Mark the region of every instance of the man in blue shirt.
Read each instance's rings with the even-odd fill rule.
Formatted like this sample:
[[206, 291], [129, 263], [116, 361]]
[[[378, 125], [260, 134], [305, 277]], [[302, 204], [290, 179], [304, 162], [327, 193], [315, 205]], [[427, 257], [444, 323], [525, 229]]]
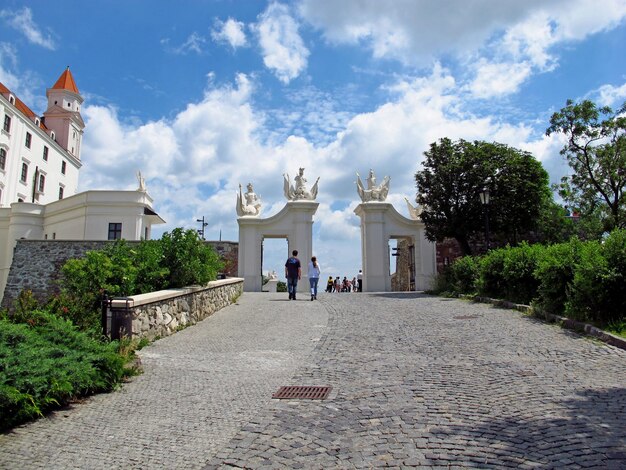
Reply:
[[298, 251], [293, 249], [292, 257], [288, 258], [285, 264], [285, 275], [287, 279], [287, 283], [289, 294], [289, 300], [296, 300], [297, 281], [301, 279], [301, 264], [298, 258], [297, 259]]

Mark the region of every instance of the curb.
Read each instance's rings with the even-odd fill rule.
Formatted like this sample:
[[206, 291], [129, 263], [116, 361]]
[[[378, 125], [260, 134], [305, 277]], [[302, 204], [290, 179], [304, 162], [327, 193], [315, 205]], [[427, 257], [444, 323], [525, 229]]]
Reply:
[[548, 313], [530, 306], [522, 304], [518, 304], [508, 301], [472, 295], [461, 294], [458, 297], [462, 299], [466, 299], [482, 303], [487, 303], [499, 307], [513, 309], [546, 321], [560, 324], [564, 328], [589, 335], [615, 347], [626, 350], [626, 339], [612, 334], [598, 328], [592, 325], [557, 315]]

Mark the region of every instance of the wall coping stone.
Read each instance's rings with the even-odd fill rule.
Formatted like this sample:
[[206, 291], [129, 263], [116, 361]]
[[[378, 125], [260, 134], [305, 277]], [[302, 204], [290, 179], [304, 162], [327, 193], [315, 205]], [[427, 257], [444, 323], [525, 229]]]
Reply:
[[115, 298], [111, 300], [111, 308], [130, 308], [190, 294], [204, 290], [243, 282], [243, 278], [227, 278], [227, 279], [211, 281], [205, 285], [197, 285], [174, 289], [169, 289], [131, 296], [123, 298]]

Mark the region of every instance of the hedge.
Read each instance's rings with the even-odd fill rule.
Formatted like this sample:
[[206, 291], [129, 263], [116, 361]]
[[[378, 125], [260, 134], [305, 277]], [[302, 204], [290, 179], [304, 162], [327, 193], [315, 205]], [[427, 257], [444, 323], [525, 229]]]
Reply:
[[602, 325], [622, 321], [626, 318], [626, 229], [614, 230], [603, 242], [591, 241], [583, 242], [576, 238], [564, 243], [547, 246], [523, 243], [516, 247], [509, 247], [493, 250], [481, 257], [463, 257], [456, 261], [439, 276], [436, 283], [436, 293], [475, 294], [538, 306], [551, 313], [565, 315], [570, 318]]

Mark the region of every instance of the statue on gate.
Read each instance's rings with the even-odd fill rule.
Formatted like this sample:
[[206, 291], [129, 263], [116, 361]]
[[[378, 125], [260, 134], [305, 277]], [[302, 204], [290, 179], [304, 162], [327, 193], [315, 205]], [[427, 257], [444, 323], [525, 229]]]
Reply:
[[237, 195], [237, 204], [236, 208], [238, 217], [247, 216], [259, 216], [261, 209], [261, 202], [259, 197], [254, 192], [252, 183], [248, 183], [247, 187], [247, 191], [244, 195], [242, 192], [242, 185], [239, 183], [239, 192]]
[[291, 185], [288, 174], [283, 174], [284, 180], [284, 195], [289, 201], [302, 200], [315, 200], [317, 196], [319, 176], [309, 192], [306, 186], [307, 179], [304, 176], [304, 168], [299, 168], [299, 173], [294, 179], [295, 185]]
[[415, 206], [412, 205], [406, 197], [404, 198], [407, 204], [408, 209], [410, 218], [414, 220], [420, 220], [421, 216], [421, 214], [423, 211], [423, 207], [419, 205]]
[[360, 178], [359, 172], [357, 175], [357, 191], [363, 203], [364, 202], [368, 202], [377, 201], [382, 202], [386, 200], [389, 190], [390, 178], [389, 176], [385, 176], [381, 184], [376, 185], [376, 178], [373, 170], [371, 168], [367, 180], [367, 188], [365, 188]]

